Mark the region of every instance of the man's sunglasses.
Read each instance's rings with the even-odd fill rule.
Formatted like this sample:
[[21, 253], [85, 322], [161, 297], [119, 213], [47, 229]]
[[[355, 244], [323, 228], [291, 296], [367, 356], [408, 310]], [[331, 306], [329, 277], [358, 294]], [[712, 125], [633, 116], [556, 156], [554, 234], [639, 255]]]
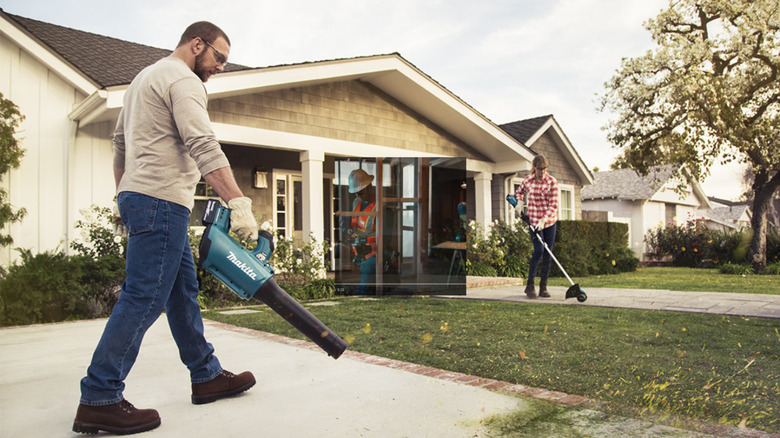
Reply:
[[220, 52], [212, 45], [203, 38], [201, 37], [197, 37], [203, 42], [213, 50], [215, 54], [215, 58], [218, 63], [223, 65], [223, 66], [227, 64], [227, 57]]

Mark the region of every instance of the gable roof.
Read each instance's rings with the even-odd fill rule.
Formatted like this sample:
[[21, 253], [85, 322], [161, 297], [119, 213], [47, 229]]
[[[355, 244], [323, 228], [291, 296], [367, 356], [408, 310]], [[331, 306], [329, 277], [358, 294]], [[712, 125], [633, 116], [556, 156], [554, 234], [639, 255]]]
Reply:
[[[171, 50], [157, 48], [43, 22], [28, 18], [10, 14], [5, 14], [29, 35], [47, 47], [76, 69], [80, 71], [101, 88], [127, 84], [145, 67], [171, 54]], [[248, 67], [228, 63], [224, 71], [235, 71], [247, 69]]]
[[[652, 199], [675, 174], [675, 167], [671, 165], [653, 166], [647, 175], [642, 176], [633, 169], [621, 169], [594, 173], [595, 184], [583, 188], [581, 196], [582, 200], [607, 199], [627, 200], [631, 201]], [[702, 209], [711, 208], [710, 201], [704, 194], [698, 181], [691, 182], [693, 192], [700, 200]]]
[[538, 117], [512, 122], [500, 125], [499, 127], [527, 147], [532, 148], [534, 142], [547, 132], [550, 132], [553, 140], [576, 173], [584, 185], [594, 184], [593, 174], [592, 174], [555, 119], [553, 115], [546, 115]]
[[525, 144], [532, 136], [534, 136], [548, 120], [553, 117], [551, 114], [539, 117], [517, 121], [500, 125], [498, 126], [511, 135], [516, 139]]
[[736, 206], [716, 207], [711, 209], [697, 210], [697, 216], [699, 216], [713, 220], [720, 223], [729, 224], [734, 224], [744, 217], [748, 220], [750, 220], [750, 212], [747, 205], [734, 205]]
[[582, 193], [582, 199], [607, 199], [630, 200], [648, 200], [672, 177], [673, 170], [671, 166], [654, 167], [645, 177], [641, 175], [632, 169], [621, 169], [594, 173], [594, 184], [583, 188]]

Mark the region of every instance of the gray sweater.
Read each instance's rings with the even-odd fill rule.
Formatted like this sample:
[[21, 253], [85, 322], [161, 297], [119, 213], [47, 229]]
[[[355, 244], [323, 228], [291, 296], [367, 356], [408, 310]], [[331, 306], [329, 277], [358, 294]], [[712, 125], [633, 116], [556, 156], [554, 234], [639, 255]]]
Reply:
[[144, 69], [135, 78], [126, 91], [113, 138], [114, 167], [125, 170], [116, 193], [132, 191], [179, 204], [192, 210], [195, 187], [201, 176], [229, 165], [211, 126], [207, 111], [207, 97], [204, 85], [183, 60], [173, 57], [167, 57]]

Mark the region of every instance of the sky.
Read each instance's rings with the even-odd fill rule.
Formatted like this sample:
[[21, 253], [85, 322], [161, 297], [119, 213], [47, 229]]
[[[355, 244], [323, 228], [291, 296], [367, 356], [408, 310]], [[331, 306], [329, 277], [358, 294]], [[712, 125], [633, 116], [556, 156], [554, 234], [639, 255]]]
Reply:
[[[668, 6], [668, 0], [431, 0], [327, 0], [223, 0], [219, 2], [199, 0], [144, 0], [126, 1], [102, 0], [0, 0], [0, 8], [8, 13], [161, 48], [173, 49], [184, 29], [193, 22], [206, 19], [220, 26], [231, 38], [230, 62], [257, 67], [392, 53], [396, 52], [493, 122], [499, 124], [552, 114], [588, 167], [606, 170], [619, 152], [608, 143], [602, 127], [615, 116], [598, 110], [599, 96], [604, 93], [604, 85], [621, 65], [621, 59], [640, 56], [655, 46], [643, 24]], [[735, 201], [743, 191], [740, 166], [716, 166], [702, 185], [707, 195]]]

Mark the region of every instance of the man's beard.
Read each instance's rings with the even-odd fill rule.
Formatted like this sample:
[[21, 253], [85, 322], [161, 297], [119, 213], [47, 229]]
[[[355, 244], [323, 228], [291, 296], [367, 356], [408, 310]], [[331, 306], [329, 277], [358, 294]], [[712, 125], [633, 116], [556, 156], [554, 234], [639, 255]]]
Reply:
[[195, 61], [195, 65], [193, 71], [204, 83], [209, 79], [211, 75], [207, 68], [205, 68], [203, 64], [203, 60], [206, 52], [202, 52], [201, 54], [197, 55]]

